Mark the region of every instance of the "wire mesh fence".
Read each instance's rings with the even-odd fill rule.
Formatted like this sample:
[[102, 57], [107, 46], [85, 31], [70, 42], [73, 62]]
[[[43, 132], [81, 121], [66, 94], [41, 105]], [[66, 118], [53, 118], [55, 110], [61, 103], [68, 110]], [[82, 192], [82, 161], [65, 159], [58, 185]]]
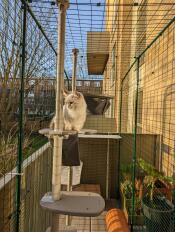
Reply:
[[[80, 48], [80, 54], [78, 60], [78, 79], [76, 83], [77, 90], [84, 93], [87, 104], [92, 106], [88, 110], [85, 128], [97, 130], [97, 134], [104, 136], [120, 134], [122, 138], [120, 142], [104, 138], [89, 139], [79, 138], [80, 157], [84, 163], [81, 182], [85, 184], [100, 184], [102, 196], [106, 197], [106, 187], [108, 182], [109, 197], [117, 197], [117, 192], [120, 188], [122, 206], [131, 228], [137, 231], [162, 231], [171, 232], [175, 231], [174, 186], [175, 160], [174, 155], [175, 143], [174, 139], [175, 131], [175, 83], [174, 79], [175, 29], [174, 15], [175, 5], [173, 1], [135, 1], [129, 0], [125, 2], [116, 0], [97, 2], [72, 0], [67, 14], [66, 37], [66, 68], [71, 77], [72, 56], [71, 51], [74, 46]], [[26, 9], [26, 26], [25, 47], [23, 41], [25, 1], [2, 0], [0, 6], [0, 130], [0, 231], [4, 232], [19, 231], [44, 231], [51, 223], [51, 215], [40, 209], [39, 202], [42, 196], [51, 189], [52, 154], [47, 139], [39, 134], [38, 130], [47, 127], [54, 114], [55, 106], [55, 91], [57, 30], [58, 16], [57, 5], [52, 1], [30, 1]], [[103, 57], [104, 78], [100, 75], [88, 75], [88, 60], [93, 59], [87, 47], [89, 46], [97, 52], [105, 47], [109, 36], [106, 32], [110, 32], [110, 38], [108, 46], [108, 54]], [[19, 158], [19, 134], [20, 124], [22, 128], [23, 157]], [[22, 91], [23, 97], [23, 124], [19, 123], [21, 116], [20, 95]], [[101, 65], [97, 61], [91, 63], [92, 67], [98, 69]], [[65, 80], [65, 87], [70, 90], [71, 80]], [[25, 73], [22, 81], [22, 59], [25, 66]], [[106, 181], [108, 159], [109, 157], [109, 179]], [[89, 30], [91, 33], [89, 42], [86, 35]], [[24, 91], [20, 88], [23, 81]], [[105, 31], [104, 35], [97, 33]], [[90, 58], [86, 60], [86, 53]], [[18, 166], [22, 166], [19, 173]], [[120, 174], [120, 187], [118, 178]], [[109, 151], [110, 157], [106, 156]]]
[[122, 179], [121, 184], [121, 188], [123, 199], [123, 206], [125, 212], [129, 218], [129, 222], [135, 227], [140, 226], [147, 231], [174, 231], [174, 217], [175, 213], [174, 202], [174, 172], [175, 168], [174, 155], [174, 96], [173, 85], [174, 87], [174, 69], [173, 65], [174, 61], [174, 22], [172, 19], [172, 23], [152, 45], [149, 49], [144, 52], [137, 60], [138, 66], [134, 64], [122, 81], [121, 88], [121, 125], [120, 125], [122, 137], [121, 146], [121, 173]]
[[[39, 208], [39, 201], [42, 195], [50, 189], [51, 169], [51, 154], [45, 137], [39, 135], [38, 130], [44, 127], [47, 127], [53, 115], [55, 107], [54, 105], [55, 93], [56, 57], [55, 52], [46, 39], [30, 13], [28, 8], [24, 16], [25, 5], [18, 1], [3, 0], [0, 4], [0, 15], [1, 19], [0, 28], [0, 109], [0, 178], [0, 231], [44, 231], [50, 223], [50, 217]], [[23, 155], [21, 156], [19, 148], [19, 130], [22, 141], [22, 151]], [[22, 80], [22, 69], [25, 65], [25, 73]], [[21, 119], [21, 92], [22, 94], [22, 102], [23, 106]], [[23, 40], [24, 30], [26, 30], [25, 45]], [[23, 118], [22, 131], [20, 131], [20, 122]], [[19, 166], [21, 166], [21, 172], [19, 172]], [[26, 19], [26, 26], [23, 24]], [[23, 54], [25, 46], [25, 54]]]
[[0, 148], [1, 154], [0, 158], [1, 188], [1, 218], [0, 216], [1, 223], [0, 223], [2, 231], [10, 231], [13, 227], [15, 223], [15, 188], [15, 181], [10, 182], [5, 188], [2, 187], [5, 182], [5, 174], [10, 172], [8, 177], [13, 175], [10, 171], [16, 166], [17, 162], [17, 138], [16, 134], [18, 129], [17, 122], [15, 114], [18, 108], [19, 84], [17, 77], [19, 75], [20, 43], [20, 37], [17, 31], [21, 29], [21, 19], [22, 15], [20, 9], [20, 4], [16, 2], [9, 5], [9, 1], [2, 1], [0, 4], [1, 13], [0, 11], [1, 23], [0, 29], [1, 31], [1, 40], [0, 44], [1, 54], [0, 65], [1, 69], [0, 94], [1, 99], [0, 114], [0, 123], [1, 131]]

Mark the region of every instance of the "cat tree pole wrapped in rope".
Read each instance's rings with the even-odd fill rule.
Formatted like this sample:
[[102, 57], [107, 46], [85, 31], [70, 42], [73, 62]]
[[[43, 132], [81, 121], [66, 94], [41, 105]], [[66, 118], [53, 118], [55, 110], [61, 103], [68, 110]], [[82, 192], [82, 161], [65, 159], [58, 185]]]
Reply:
[[77, 48], [73, 48], [75, 49], [72, 49], [73, 55], [73, 65], [72, 80], [72, 92], [76, 91], [76, 77], [77, 63], [77, 59], [79, 51]]
[[[58, 0], [59, 13], [59, 19], [60, 27], [58, 31], [58, 37], [59, 41], [57, 55], [57, 72], [56, 93], [56, 104], [55, 121], [54, 130], [58, 130], [63, 131], [63, 98], [62, 92], [64, 88], [64, 64], [65, 42], [65, 37], [66, 11], [69, 6], [69, 1], [67, 0]], [[52, 137], [54, 142], [53, 149], [53, 163], [52, 184], [52, 194], [53, 200], [59, 200], [60, 198], [61, 184], [61, 176], [62, 154], [62, 147], [63, 137], [61, 136], [56, 135]], [[55, 232], [59, 230], [59, 215], [57, 214], [53, 214], [52, 230]]]
[[[62, 132], [64, 123], [63, 120], [63, 96], [62, 92], [64, 88], [64, 63], [65, 41], [65, 25], [66, 11], [69, 6], [69, 1], [67, 0], [59, 0], [58, 5], [60, 10], [59, 19], [60, 27], [58, 33], [59, 42], [58, 46], [57, 63], [57, 73], [56, 94], [56, 104], [55, 121], [54, 130]], [[62, 136], [54, 135], [53, 137], [54, 141], [53, 150], [53, 164], [52, 185], [52, 195], [54, 200], [59, 200], [60, 198], [61, 182], [61, 176], [62, 148], [62, 144], [63, 138]]]

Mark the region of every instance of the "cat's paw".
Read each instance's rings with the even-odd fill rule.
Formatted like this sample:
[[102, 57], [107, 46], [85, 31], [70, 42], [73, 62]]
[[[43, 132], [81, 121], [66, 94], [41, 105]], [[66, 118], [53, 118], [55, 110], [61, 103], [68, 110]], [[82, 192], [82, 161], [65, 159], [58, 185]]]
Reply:
[[68, 125], [66, 126], [65, 127], [66, 132], [67, 131], [71, 131], [72, 129], [72, 127]]
[[75, 132], [79, 133], [81, 129], [76, 127], [73, 127], [72, 130], [77, 131]]

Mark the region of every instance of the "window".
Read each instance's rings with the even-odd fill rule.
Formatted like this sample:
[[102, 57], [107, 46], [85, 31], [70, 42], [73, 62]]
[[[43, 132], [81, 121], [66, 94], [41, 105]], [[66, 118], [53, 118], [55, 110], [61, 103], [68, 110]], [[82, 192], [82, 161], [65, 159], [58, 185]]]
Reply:
[[94, 82], [94, 87], [100, 87], [100, 83], [101, 82], [98, 81]]
[[90, 81], [84, 81], [84, 86], [89, 87], [90, 85]]
[[77, 87], [81, 87], [82, 85], [82, 81], [76, 81], [76, 85]]

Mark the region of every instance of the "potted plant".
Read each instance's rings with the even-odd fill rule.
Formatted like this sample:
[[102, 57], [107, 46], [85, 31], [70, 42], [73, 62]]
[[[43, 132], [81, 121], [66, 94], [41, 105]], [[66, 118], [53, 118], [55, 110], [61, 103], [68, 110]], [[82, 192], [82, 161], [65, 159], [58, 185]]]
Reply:
[[128, 203], [129, 205], [132, 197], [132, 182], [130, 180], [126, 180], [122, 183], [121, 184], [121, 193], [122, 201], [123, 209], [126, 209], [126, 205], [127, 207]]
[[[131, 180], [125, 180], [121, 185], [121, 186], [122, 204], [125, 215], [128, 222], [129, 223], [131, 223], [132, 211], [131, 212], [132, 206], [132, 184]], [[139, 191], [137, 190], [137, 186], [136, 186], [135, 197], [135, 208], [133, 217], [133, 221], [135, 225], [143, 225], [144, 223], [144, 217], [143, 217], [141, 201], [139, 197]], [[136, 180], [136, 185], [139, 185], [138, 184], [138, 182]]]
[[[131, 200], [132, 196], [132, 164], [128, 164], [126, 165], [122, 165], [121, 168], [121, 183], [120, 187], [122, 199], [125, 198], [128, 202]], [[138, 163], [136, 163], [136, 171], [135, 188], [135, 197], [140, 199], [140, 200], [142, 199], [143, 191], [143, 179], [145, 175], [145, 171], [139, 167]]]
[[142, 200], [143, 213], [145, 217], [145, 223], [147, 228], [149, 232], [159, 231], [164, 232], [174, 232], [174, 205], [164, 196], [160, 190], [159, 192], [157, 187], [156, 189], [156, 182], [159, 181], [165, 181], [168, 179], [165, 177], [159, 172], [151, 165], [144, 161], [144, 160], [140, 159], [139, 162], [140, 167], [148, 174], [144, 179], [144, 184], [145, 192], [144, 196]]
[[132, 219], [132, 223], [135, 225], [139, 226], [143, 226], [144, 224], [144, 219], [142, 207], [141, 200], [137, 197], [136, 196], [135, 201], [134, 213], [132, 216], [132, 201], [130, 201], [130, 204], [127, 204], [126, 209], [127, 210], [124, 210], [125, 215], [129, 224], [131, 224], [131, 217]]

